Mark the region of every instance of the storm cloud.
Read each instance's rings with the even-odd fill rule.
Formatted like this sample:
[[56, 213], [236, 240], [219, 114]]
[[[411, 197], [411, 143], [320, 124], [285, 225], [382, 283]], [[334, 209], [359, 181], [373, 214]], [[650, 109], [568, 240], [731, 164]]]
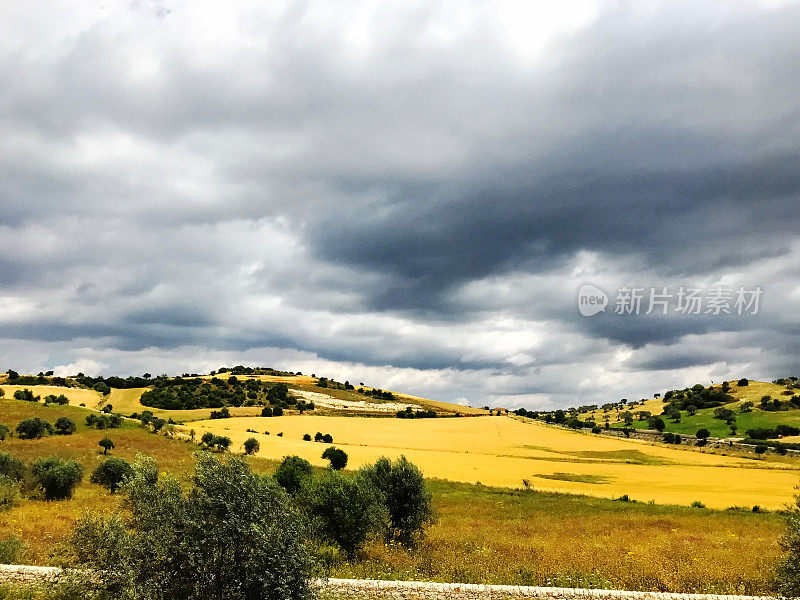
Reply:
[[[0, 29], [0, 352], [1, 368], [119, 373], [200, 371], [226, 364], [261, 364], [359, 381], [445, 400], [466, 399], [476, 405], [563, 406], [647, 395], [671, 387], [732, 377], [771, 378], [800, 374], [800, 240], [800, 44], [796, 30], [800, 9], [797, 2], [577, 2], [558, 7], [516, 2], [293, 2], [270, 4], [137, 0], [131, 3], [27, 3], [8, 8]], [[614, 293], [621, 288], [663, 289], [763, 289], [758, 314], [714, 313], [616, 314]], [[576, 308], [579, 287], [596, 284], [611, 296], [606, 312], [583, 318]]]

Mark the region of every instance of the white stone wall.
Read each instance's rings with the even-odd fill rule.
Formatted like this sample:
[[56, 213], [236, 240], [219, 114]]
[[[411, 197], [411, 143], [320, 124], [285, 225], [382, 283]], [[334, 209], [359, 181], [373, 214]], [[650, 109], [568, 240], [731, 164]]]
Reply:
[[[344, 579], [314, 579], [311, 586], [317, 591], [329, 596], [341, 595], [358, 600], [376, 600], [380, 599], [401, 600], [599, 600], [775, 600], [767, 597], [710, 595], [587, 589], [448, 583]], [[31, 583], [58, 580], [59, 569], [55, 567], [46, 567], [15, 565], [0, 565], [0, 582]]]

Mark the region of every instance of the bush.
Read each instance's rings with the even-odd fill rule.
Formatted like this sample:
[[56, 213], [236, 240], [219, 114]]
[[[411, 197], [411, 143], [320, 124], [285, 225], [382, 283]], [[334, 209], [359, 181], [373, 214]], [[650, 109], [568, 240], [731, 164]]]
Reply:
[[282, 416], [283, 414], [283, 409], [280, 407], [275, 407], [273, 410], [273, 416]]
[[23, 462], [8, 453], [0, 452], [0, 475], [6, 476], [18, 481], [22, 481], [25, 476], [26, 470]]
[[0, 511], [8, 510], [15, 506], [19, 502], [20, 496], [20, 482], [14, 478], [4, 475], [0, 475]]
[[122, 490], [126, 493], [129, 513], [124, 520], [120, 516], [104, 517], [89, 515], [79, 521], [70, 540], [76, 576], [86, 578], [82, 583], [104, 598], [146, 598], [151, 600], [229, 598], [269, 600], [305, 600], [310, 597], [308, 582], [310, 563], [303, 546], [299, 521], [286, 496], [275, 482], [252, 473], [244, 459], [233, 456], [223, 463], [209, 453], [198, 453], [191, 489], [185, 494], [179, 481], [171, 476], [159, 479], [157, 466], [152, 459], [140, 458], [133, 466], [133, 474]]
[[243, 444], [246, 455], [251, 455], [254, 453], [259, 451], [260, 445], [257, 439], [253, 437], [249, 437]]
[[348, 455], [343, 450], [333, 447], [329, 447], [322, 453], [322, 458], [329, 460], [331, 469], [336, 470], [343, 470], [348, 461]]
[[302, 441], [311, 441], [312, 438], [311, 438], [310, 434], [304, 434], [302, 439], [304, 440]]
[[292, 496], [296, 496], [310, 485], [312, 477], [312, 466], [308, 461], [298, 456], [286, 456], [277, 469], [273, 476], [276, 482]]
[[695, 437], [699, 440], [706, 440], [709, 436], [710, 438], [710, 431], [706, 428], [701, 428], [696, 432]]
[[267, 406], [262, 409], [261, 416], [264, 417], [272, 417], [273, 415], [273, 411], [271, 407]]
[[212, 441], [210, 445], [220, 451], [224, 451], [228, 450], [232, 442], [231, 438], [224, 436], [214, 436]]
[[765, 453], [768, 449], [768, 446], [759, 444], [755, 446], [754, 450], [756, 454], [761, 454]]
[[328, 444], [332, 444], [333, 442], [333, 438], [331, 434], [325, 434], [322, 438], [321, 442]]
[[314, 484], [310, 512], [315, 521], [314, 528], [318, 535], [328, 541], [338, 544], [351, 560], [356, 554], [371, 534], [385, 532], [387, 516], [380, 494], [371, 482], [360, 476], [347, 477], [330, 470]]
[[433, 510], [431, 496], [421, 471], [403, 456], [394, 462], [382, 456], [374, 465], [365, 467], [360, 471], [361, 475], [381, 493], [389, 517], [390, 535], [404, 545], [412, 545], [422, 532], [425, 525], [433, 521]]
[[0, 441], [5, 441], [6, 438], [11, 436], [11, 431], [8, 426], [4, 425], [5, 424], [0, 424]]
[[737, 386], [742, 387], [748, 386], [749, 384], [749, 382], [747, 378], [743, 378], [739, 380], [738, 379]]
[[62, 459], [55, 456], [37, 460], [31, 467], [31, 473], [37, 486], [42, 489], [46, 500], [59, 500], [71, 498], [75, 487], [83, 479], [83, 467], [75, 461]]
[[214, 439], [215, 437], [213, 433], [209, 432], [205, 432], [202, 436], [201, 439], [201, 443], [208, 447], [211, 447]]
[[107, 459], [94, 470], [90, 478], [91, 483], [97, 484], [107, 488], [113, 494], [121, 487], [125, 479], [133, 474], [133, 470], [130, 464], [123, 459], [115, 457]]
[[71, 435], [76, 431], [77, 427], [75, 423], [67, 417], [63, 416], [56, 420], [54, 427], [57, 434], [62, 435]]
[[31, 390], [27, 389], [15, 390], [13, 397], [18, 400], [21, 400], [33, 402], [38, 402], [39, 398], [38, 396], [34, 396]]
[[46, 435], [53, 434], [53, 426], [48, 422], [37, 417], [35, 418], [25, 419], [18, 424], [16, 428], [16, 432], [19, 438], [24, 439], [38, 439]]

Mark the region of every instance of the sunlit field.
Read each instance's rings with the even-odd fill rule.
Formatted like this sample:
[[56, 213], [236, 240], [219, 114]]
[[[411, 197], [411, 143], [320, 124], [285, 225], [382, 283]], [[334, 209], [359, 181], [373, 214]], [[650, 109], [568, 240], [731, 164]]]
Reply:
[[[732, 511], [616, 501], [588, 496], [547, 493], [542, 489], [612, 486], [590, 469], [614, 470], [641, 469], [671, 477], [680, 460], [697, 462], [690, 469], [739, 474], [741, 486], [758, 470], [714, 465], [742, 460], [582, 435], [501, 417], [406, 420], [373, 418], [295, 416], [278, 418], [228, 419], [216, 422], [239, 440], [250, 434], [229, 429], [237, 423], [261, 423], [262, 457], [248, 458], [255, 471], [270, 475], [278, 462], [269, 458], [297, 452], [321, 465], [322, 444], [300, 441], [296, 434], [320, 431], [333, 434], [337, 446], [347, 449], [354, 467], [368, 456], [406, 454], [429, 477], [476, 462], [484, 484], [491, 478], [484, 461], [500, 470], [518, 463], [527, 464], [534, 491], [430, 480], [438, 519], [419, 548], [412, 552], [374, 540], [356, 562], [329, 557], [326, 572], [335, 576], [372, 577], [515, 584], [580, 586], [731, 593], [766, 593], [780, 552], [777, 542], [783, 521], [776, 513], [751, 512], [750, 507]], [[121, 498], [88, 481], [90, 471], [104, 459], [97, 442], [107, 434], [115, 443], [112, 455], [132, 460], [138, 452], [156, 457], [162, 469], [186, 478], [192, 469], [195, 444], [155, 434], [129, 420], [122, 428], [99, 431], [84, 426], [85, 408], [47, 405], [6, 399], [0, 400], [0, 422], [12, 428], [23, 418], [37, 416], [52, 421], [66, 415], [79, 424], [76, 434], [35, 440], [5, 439], [0, 449], [28, 462], [52, 454], [82, 462], [87, 474], [71, 500], [50, 502], [27, 499], [0, 516], [0, 539], [15, 535], [26, 547], [18, 561], [33, 564], [53, 564], [52, 554], [84, 511], [116, 511]], [[745, 461], [749, 466], [783, 466]], [[452, 444], [461, 444], [456, 452], [445, 451]], [[793, 482], [796, 472], [786, 471]], [[521, 479], [509, 486], [521, 487]], [[780, 472], [763, 470], [769, 476]]]
[[230, 436], [237, 450], [248, 436], [260, 441], [259, 457], [276, 458], [292, 454], [302, 456], [318, 466], [326, 464], [320, 457], [325, 445], [301, 440], [304, 434], [331, 433], [335, 445], [345, 450], [351, 459], [348, 468], [370, 463], [382, 455], [393, 457], [403, 454], [420, 466], [428, 477], [522, 489], [525, 480], [536, 489], [589, 495], [609, 498], [627, 495], [637, 500], [688, 505], [698, 500], [709, 507], [754, 506], [780, 508], [790, 501], [800, 480], [800, 462], [788, 459], [759, 460], [650, 444], [641, 441], [586, 434], [507, 417], [446, 418], [413, 420], [294, 415], [273, 418], [249, 417], [202, 421], [189, 424], [183, 431], [194, 430], [197, 439], [205, 431]]

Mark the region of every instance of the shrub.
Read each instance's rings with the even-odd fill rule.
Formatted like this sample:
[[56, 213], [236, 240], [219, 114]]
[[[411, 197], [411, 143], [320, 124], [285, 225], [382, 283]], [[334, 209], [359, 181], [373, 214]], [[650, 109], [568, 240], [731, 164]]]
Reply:
[[107, 459], [94, 470], [90, 478], [91, 483], [97, 484], [107, 488], [113, 494], [121, 487], [126, 478], [132, 475], [133, 470], [130, 464], [123, 459], [115, 457]]
[[75, 423], [67, 417], [63, 416], [56, 420], [54, 427], [57, 434], [62, 435], [71, 435], [76, 431], [77, 427]]
[[0, 474], [9, 477], [18, 481], [22, 481], [24, 479], [26, 471], [24, 463], [10, 454], [5, 452], [0, 452]]
[[128, 515], [107, 517], [89, 515], [79, 521], [69, 541], [73, 554], [76, 577], [84, 577], [83, 585], [94, 589], [92, 597], [203, 600], [211, 598], [234, 598], [268, 600], [305, 600], [310, 597], [308, 582], [310, 563], [303, 546], [299, 520], [282, 490], [271, 480], [252, 473], [244, 459], [235, 456], [223, 463], [209, 453], [198, 453], [191, 489], [185, 494], [178, 480], [172, 477], [158, 478], [158, 466], [150, 459], [140, 458], [133, 466], [133, 474], [123, 488], [127, 496]]
[[201, 439], [201, 443], [209, 447], [212, 445], [214, 438], [215, 437], [213, 433], [209, 432], [205, 432], [202, 436]]
[[103, 455], [107, 455], [108, 451], [109, 451], [115, 447], [114, 441], [107, 437], [103, 437], [98, 443], [99, 446], [103, 448]]
[[271, 407], [267, 406], [262, 409], [261, 416], [264, 417], [272, 417], [273, 415], [273, 411]]
[[38, 439], [42, 437], [53, 433], [53, 426], [48, 422], [37, 417], [35, 418], [25, 419], [18, 424], [16, 428], [16, 432], [19, 438], [24, 439]]
[[11, 431], [8, 426], [4, 425], [5, 424], [0, 424], [0, 441], [4, 441], [7, 437], [10, 437], [11, 433]]
[[0, 539], [0, 564], [18, 564], [18, 558], [24, 549], [24, 545], [20, 539], [14, 536], [9, 536], [8, 538]]
[[232, 442], [231, 438], [224, 436], [214, 436], [211, 445], [215, 448], [220, 451], [224, 451], [228, 450]]
[[283, 414], [283, 409], [280, 407], [275, 407], [273, 410], [273, 416], [282, 416]]
[[333, 442], [333, 438], [331, 434], [325, 434], [322, 438], [322, 442], [328, 444], [332, 444]]
[[228, 407], [224, 407], [218, 411], [211, 411], [210, 415], [210, 419], [219, 419], [230, 418], [230, 413]]
[[311, 441], [312, 438], [311, 438], [310, 434], [304, 434], [302, 439], [304, 440], [302, 441]]
[[336, 470], [344, 469], [348, 460], [348, 455], [343, 450], [333, 447], [329, 447], [322, 453], [322, 458], [329, 460], [331, 469]]
[[402, 455], [398, 460], [393, 462], [385, 457], [380, 458], [375, 464], [364, 468], [360, 471], [361, 475], [381, 493], [389, 518], [389, 534], [404, 545], [413, 545], [417, 536], [421, 534], [425, 525], [433, 521], [433, 512], [431, 496], [421, 471]]
[[739, 380], [738, 379], [737, 386], [742, 387], [748, 386], [749, 384], [749, 382], [747, 378], [743, 378]]
[[754, 450], [756, 454], [761, 454], [765, 453], [768, 449], [768, 446], [760, 444], [756, 445]]
[[109, 386], [106, 383], [102, 382], [98, 382], [98, 383], [94, 385], [94, 389], [103, 395], [107, 395], [109, 394], [111, 390]]
[[308, 461], [298, 456], [286, 456], [276, 470], [273, 476], [276, 482], [291, 495], [295, 496], [310, 485], [312, 477], [312, 466]]
[[706, 428], [701, 428], [696, 432], [695, 437], [699, 440], [706, 440], [709, 436], [710, 438], [710, 431]]
[[253, 437], [249, 437], [243, 444], [246, 455], [251, 455], [254, 453], [259, 451], [260, 445], [257, 439]]
[[18, 400], [28, 401], [33, 402], [38, 402], [39, 398], [38, 396], [34, 396], [31, 390], [27, 389], [15, 390], [13, 397]]
[[31, 473], [37, 486], [42, 489], [46, 500], [59, 500], [71, 498], [75, 487], [83, 479], [83, 467], [75, 461], [62, 459], [55, 456], [37, 460], [31, 467]]
[[4, 475], [0, 474], [0, 511], [8, 510], [15, 506], [19, 502], [20, 496], [20, 483], [17, 479]]
[[361, 476], [347, 477], [334, 471], [330, 471], [314, 483], [310, 512], [315, 521], [315, 528], [319, 535], [326, 540], [338, 544], [344, 551], [351, 560], [372, 533], [384, 533], [387, 520], [386, 511], [379, 492], [368, 480]]
[[702, 502], [698, 501], [694, 501], [691, 505], [692, 508], [705, 508], [705, 506]]

